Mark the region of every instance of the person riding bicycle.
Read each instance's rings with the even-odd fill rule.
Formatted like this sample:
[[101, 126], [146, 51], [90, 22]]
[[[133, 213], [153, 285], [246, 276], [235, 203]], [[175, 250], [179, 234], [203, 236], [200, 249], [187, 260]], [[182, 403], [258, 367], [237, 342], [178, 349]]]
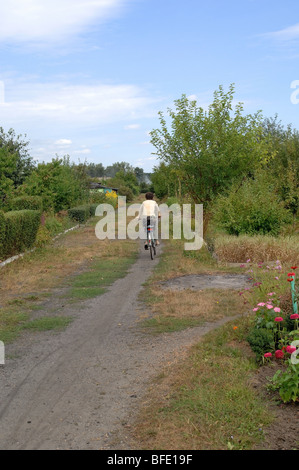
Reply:
[[[139, 215], [138, 219], [143, 221], [143, 227], [145, 234], [145, 240], [147, 237], [147, 227], [152, 225], [153, 229], [154, 238], [156, 242], [156, 245], [159, 245], [158, 236], [158, 218], [161, 216], [158, 205], [154, 200], [154, 193], [149, 192], [145, 194], [146, 200], [142, 204], [139, 211]], [[145, 241], [145, 249], [148, 249], [147, 241]]]

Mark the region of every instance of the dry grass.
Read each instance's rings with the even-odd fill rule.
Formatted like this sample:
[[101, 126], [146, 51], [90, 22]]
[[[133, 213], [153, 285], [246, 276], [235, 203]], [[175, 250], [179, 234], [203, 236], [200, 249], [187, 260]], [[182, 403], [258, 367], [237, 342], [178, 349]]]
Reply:
[[239, 263], [243, 263], [250, 259], [253, 263], [263, 262], [267, 262], [279, 260], [283, 264], [299, 264], [299, 250], [298, 252], [299, 239], [299, 235], [281, 237], [261, 236], [262, 235], [252, 236], [242, 235], [238, 237], [221, 235], [216, 238], [215, 243], [215, 251], [219, 260], [223, 262]]
[[96, 238], [93, 224], [91, 223], [73, 232], [68, 233], [47, 246], [32, 253], [6, 266], [0, 270], [0, 295], [2, 307], [13, 298], [22, 297], [29, 294], [36, 293], [40, 294], [51, 291], [51, 289], [62, 285], [66, 278], [85, 268], [95, 258], [130, 255], [136, 248], [136, 244], [128, 239], [127, 241], [107, 240], [101, 241]]
[[244, 303], [238, 292], [232, 290], [210, 289], [203, 291], [194, 291], [190, 289], [179, 291], [159, 289], [155, 289], [156, 301], [151, 305], [153, 313], [156, 315], [174, 318], [194, 318], [205, 322], [216, 321], [222, 318], [245, 312], [248, 308]]

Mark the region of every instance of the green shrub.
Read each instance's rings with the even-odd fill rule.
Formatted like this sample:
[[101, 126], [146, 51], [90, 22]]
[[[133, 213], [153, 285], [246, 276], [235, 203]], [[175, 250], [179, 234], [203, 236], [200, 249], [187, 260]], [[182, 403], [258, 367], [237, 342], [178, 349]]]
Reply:
[[38, 230], [36, 238], [35, 245], [40, 248], [40, 247], [44, 246], [51, 241], [51, 235], [49, 231], [46, 226], [44, 226], [40, 225]]
[[48, 231], [51, 236], [55, 236], [56, 235], [62, 231], [62, 223], [61, 223], [53, 216], [49, 216], [51, 217], [47, 217], [45, 221], [45, 227]]
[[31, 210], [37, 210], [41, 212], [42, 210], [42, 198], [38, 196], [22, 196], [11, 199], [9, 202], [9, 209], [10, 211]]
[[5, 231], [5, 216], [3, 211], [0, 211], [0, 258], [1, 260], [4, 255], [4, 249]]
[[265, 353], [269, 352], [274, 349], [274, 341], [273, 334], [272, 330], [264, 328], [253, 328], [247, 337], [247, 340], [252, 350], [256, 355], [257, 360], [261, 359]]
[[30, 249], [35, 243], [37, 233], [40, 223], [40, 212], [35, 210], [23, 210], [19, 211], [12, 211], [5, 214], [5, 232], [4, 239], [2, 243], [2, 256], [8, 257], [19, 253], [27, 249]]
[[103, 192], [97, 191], [91, 191], [89, 201], [90, 199], [91, 204], [96, 204], [98, 205], [102, 203], [106, 203], [106, 197], [104, 191]]
[[83, 205], [81, 206], [75, 207], [68, 210], [68, 215], [72, 220], [76, 220], [80, 223], [84, 223], [90, 218], [91, 212], [91, 205]]
[[291, 223], [292, 219], [291, 214], [284, 206], [277, 196], [274, 183], [269, 181], [266, 174], [261, 174], [252, 179], [248, 180], [239, 187], [235, 184], [229, 193], [219, 197], [214, 207], [214, 217], [216, 221], [222, 227], [231, 235], [250, 234], [248, 235], [261, 234], [269, 234], [277, 236], [285, 223]]
[[131, 188], [127, 186], [123, 185], [121, 185], [120, 187], [119, 185], [118, 193], [121, 197], [122, 196], [126, 197], [126, 201], [129, 202], [131, 202], [134, 198], [134, 194]]
[[95, 216], [95, 213], [96, 209], [100, 203], [94, 203], [90, 205], [90, 216], [93, 216], [91, 217]]

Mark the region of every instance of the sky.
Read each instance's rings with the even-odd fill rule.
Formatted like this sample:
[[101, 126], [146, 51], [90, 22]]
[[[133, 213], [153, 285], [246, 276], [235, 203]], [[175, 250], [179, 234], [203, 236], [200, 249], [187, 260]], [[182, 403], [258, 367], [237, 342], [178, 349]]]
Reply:
[[244, 113], [254, 113], [261, 109], [264, 117], [273, 117], [276, 113], [283, 124], [299, 129], [299, 17], [297, 0], [214, 0], [209, 2], [200, 0], [0, 0], [0, 125], [6, 133], [11, 127], [29, 143], [30, 155], [38, 162], [48, 162], [57, 156], [69, 155], [73, 162], [103, 163], [104, 167], [123, 160], [150, 173], [159, 162], [154, 154], [155, 149], [150, 142], [149, 131], [160, 127], [158, 112], [167, 113], [168, 108], [174, 108], [174, 101], [184, 95], [196, 100], [198, 105], [206, 109], [213, 100], [213, 94], [221, 84], [226, 92], [231, 84], [235, 84], [235, 102], [244, 102]]

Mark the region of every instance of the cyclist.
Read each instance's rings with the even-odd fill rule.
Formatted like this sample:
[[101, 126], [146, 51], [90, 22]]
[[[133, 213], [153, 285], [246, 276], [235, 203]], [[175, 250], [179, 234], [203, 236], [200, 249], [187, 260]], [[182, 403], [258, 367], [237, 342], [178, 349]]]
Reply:
[[[154, 239], [155, 239], [157, 245], [159, 245], [159, 241], [157, 240], [158, 236], [158, 220], [161, 216], [158, 205], [154, 200], [154, 193], [149, 192], [145, 194], [146, 200], [142, 204], [139, 211], [139, 215], [138, 219], [143, 221], [143, 227], [145, 234], [145, 239], [147, 239], [147, 229], [149, 225], [153, 226]], [[148, 249], [148, 245], [146, 240], [144, 245], [145, 249]]]

